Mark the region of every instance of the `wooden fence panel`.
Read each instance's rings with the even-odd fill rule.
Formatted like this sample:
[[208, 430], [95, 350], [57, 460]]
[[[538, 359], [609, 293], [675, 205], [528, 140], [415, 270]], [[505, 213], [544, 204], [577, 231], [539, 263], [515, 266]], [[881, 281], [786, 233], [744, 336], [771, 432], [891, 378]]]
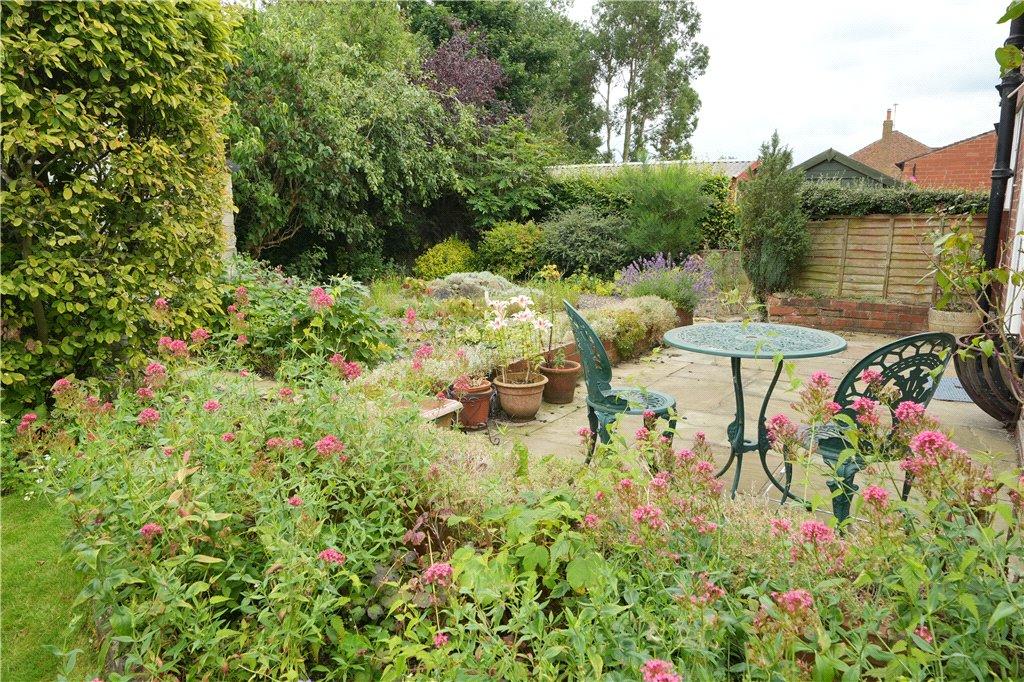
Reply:
[[[833, 297], [881, 299], [921, 305], [933, 302], [937, 294], [934, 278], [929, 274], [931, 267], [932, 234], [942, 227], [934, 216], [926, 214], [837, 217], [808, 223], [811, 240], [810, 253], [803, 272], [796, 285], [797, 290]], [[972, 226], [980, 240], [984, 234], [985, 215], [976, 215]]]

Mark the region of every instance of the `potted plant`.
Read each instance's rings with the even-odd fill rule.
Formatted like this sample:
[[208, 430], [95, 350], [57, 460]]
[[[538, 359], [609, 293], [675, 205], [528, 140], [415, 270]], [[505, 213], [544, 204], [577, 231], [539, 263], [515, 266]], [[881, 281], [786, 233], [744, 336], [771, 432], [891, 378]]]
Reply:
[[[524, 295], [505, 300], [491, 300], [485, 292], [485, 300], [489, 308], [487, 326], [493, 340], [499, 369], [493, 383], [497, 391], [501, 408], [515, 420], [525, 421], [534, 418], [540, 407], [543, 391], [549, 379], [538, 371], [540, 355], [540, 334], [549, 329], [549, 322], [542, 317], [537, 316], [531, 308], [533, 301]], [[522, 370], [512, 372], [508, 366], [521, 362]]]
[[543, 400], [551, 404], [567, 404], [573, 401], [576, 386], [580, 368], [580, 363], [568, 360], [563, 349], [559, 349], [545, 355], [545, 360], [540, 366], [539, 370], [546, 377], [548, 381], [543, 390]]
[[968, 218], [964, 221], [954, 220], [948, 231], [937, 235], [934, 243], [933, 272], [940, 294], [928, 312], [928, 326], [930, 331], [947, 332], [958, 338], [964, 335], [977, 333], [982, 325], [982, 311], [976, 303], [981, 290], [981, 274], [984, 270], [984, 263]]
[[489, 415], [490, 400], [493, 392], [492, 383], [485, 378], [462, 374], [452, 383], [452, 393], [462, 405], [462, 409], [459, 414], [459, 422], [465, 429], [476, 429], [485, 426]]

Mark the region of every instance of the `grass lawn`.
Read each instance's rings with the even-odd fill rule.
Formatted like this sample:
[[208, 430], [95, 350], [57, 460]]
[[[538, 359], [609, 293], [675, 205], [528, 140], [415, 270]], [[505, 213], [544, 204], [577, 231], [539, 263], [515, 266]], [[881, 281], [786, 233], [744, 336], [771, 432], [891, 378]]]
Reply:
[[7, 682], [54, 679], [60, 671], [61, 661], [44, 647], [54, 645], [63, 650], [83, 649], [71, 679], [90, 679], [95, 668], [86, 635], [81, 631], [71, 633], [66, 626], [72, 616], [71, 606], [81, 587], [82, 579], [73, 569], [72, 562], [64, 556], [62, 542], [66, 536], [67, 523], [44, 497], [26, 501], [16, 495], [0, 498], [0, 535], [2, 539], [2, 564], [0, 570], [0, 678]]

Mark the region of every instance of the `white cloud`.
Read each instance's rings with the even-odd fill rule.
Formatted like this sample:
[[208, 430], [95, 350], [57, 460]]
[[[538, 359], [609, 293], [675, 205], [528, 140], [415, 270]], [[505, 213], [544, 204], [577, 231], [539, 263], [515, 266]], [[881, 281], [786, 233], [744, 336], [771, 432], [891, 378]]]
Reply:
[[[792, 0], [769, 2], [762, 0], [695, 0], [703, 19], [700, 39], [710, 48], [710, 63], [706, 74], [694, 83], [703, 103], [693, 141], [696, 158], [755, 158], [760, 143], [776, 128], [798, 162], [830, 147], [848, 154], [880, 137], [885, 110], [896, 103], [895, 128], [931, 146], [941, 146], [991, 129], [998, 117], [997, 68], [992, 54], [1008, 35], [1008, 25], [995, 24], [1008, 0], [862, 0], [855, 2]], [[588, 20], [593, 0], [576, 0], [569, 13], [578, 20]]]

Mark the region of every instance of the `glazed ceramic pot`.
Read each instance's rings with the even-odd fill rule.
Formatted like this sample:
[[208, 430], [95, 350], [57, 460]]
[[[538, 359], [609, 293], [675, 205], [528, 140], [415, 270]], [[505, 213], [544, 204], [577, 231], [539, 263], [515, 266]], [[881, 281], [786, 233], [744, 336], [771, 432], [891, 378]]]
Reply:
[[540, 365], [540, 371], [548, 380], [543, 390], [543, 401], [552, 404], [564, 404], [571, 403], [573, 399], [580, 368], [580, 363], [566, 360], [563, 367], [551, 367], [544, 365]]
[[526, 421], [534, 418], [540, 407], [545, 385], [549, 382], [546, 376], [539, 374], [530, 376], [530, 383], [522, 383], [525, 378], [525, 373], [518, 374], [506, 373], [506, 381], [502, 381], [500, 377], [496, 377], [493, 382], [498, 393], [500, 406], [513, 420]]

